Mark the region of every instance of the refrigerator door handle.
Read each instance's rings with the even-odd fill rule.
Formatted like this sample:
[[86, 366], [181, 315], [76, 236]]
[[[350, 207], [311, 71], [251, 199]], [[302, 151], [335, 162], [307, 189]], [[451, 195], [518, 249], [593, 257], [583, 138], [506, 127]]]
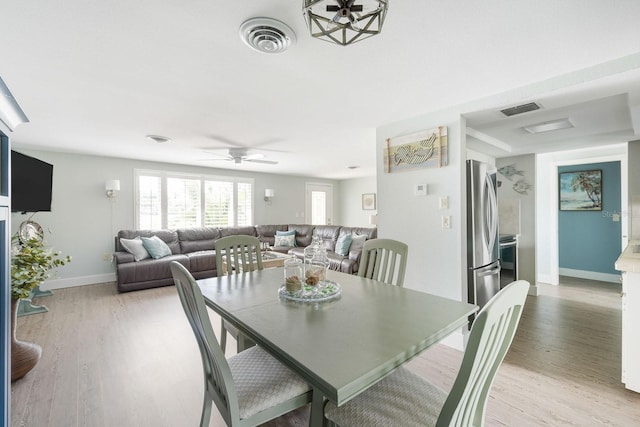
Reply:
[[497, 273], [499, 273], [501, 268], [499, 262], [498, 265], [495, 267], [489, 270], [478, 273], [477, 274], [478, 277], [484, 277], [496, 274]]
[[485, 224], [485, 233], [488, 233], [485, 237], [488, 245], [487, 248], [490, 253], [495, 244], [498, 224], [497, 211], [497, 199], [493, 185], [493, 182], [489, 174], [486, 174], [484, 182], [486, 198], [485, 203], [485, 216], [487, 220], [487, 224]]

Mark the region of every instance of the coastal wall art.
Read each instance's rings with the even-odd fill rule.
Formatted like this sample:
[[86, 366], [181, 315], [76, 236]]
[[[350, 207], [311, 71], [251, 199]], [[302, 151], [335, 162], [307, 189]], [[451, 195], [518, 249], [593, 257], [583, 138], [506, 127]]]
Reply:
[[440, 167], [448, 165], [448, 148], [447, 127], [443, 126], [423, 131], [412, 134], [387, 139], [383, 157], [385, 165], [385, 172], [388, 173], [424, 168]]
[[597, 211], [602, 210], [602, 170], [586, 170], [588, 171], [570, 172], [563, 172], [559, 173], [559, 207], [561, 211]]

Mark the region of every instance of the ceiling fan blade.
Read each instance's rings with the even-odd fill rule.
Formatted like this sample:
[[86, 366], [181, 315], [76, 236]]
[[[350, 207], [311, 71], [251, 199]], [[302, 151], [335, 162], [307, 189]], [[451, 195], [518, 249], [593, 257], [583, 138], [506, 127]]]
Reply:
[[340, 10], [340, 7], [336, 5], [327, 5], [326, 7], [326, 11], [329, 12], [336, 12]]
[[249, 162], [265, 164], [269, 164], [274, 165], [279, 163], [276, 161], [267, 160], [251, 159], [245, 159], [245, 161]]
[[260, 159], [265, 157], [264, 154], [260, 153], [255, 153], [253, 154], [247, 155], [243, 157], [243, 160], [253, 160]]

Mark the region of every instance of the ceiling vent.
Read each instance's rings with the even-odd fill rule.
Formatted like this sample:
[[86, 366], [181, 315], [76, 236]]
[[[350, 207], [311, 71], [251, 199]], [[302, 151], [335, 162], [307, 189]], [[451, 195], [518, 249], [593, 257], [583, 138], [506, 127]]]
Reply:
[[537, 110], [541, 108], [540, 105], [534, 102], [529, 103], [500, 110], [505, 116], [509, 117], [520, 114], [528, 112]]
[[269, 18], [253, 18], [244, 22], [240, 27], [239, 31], [240, 37], [244, 43], [252, 49], [259, 52], [271, 54], [281, 53], [285, 51], [296, 42], [296, 38], [295, 34], [291, 28], [282, 22]]

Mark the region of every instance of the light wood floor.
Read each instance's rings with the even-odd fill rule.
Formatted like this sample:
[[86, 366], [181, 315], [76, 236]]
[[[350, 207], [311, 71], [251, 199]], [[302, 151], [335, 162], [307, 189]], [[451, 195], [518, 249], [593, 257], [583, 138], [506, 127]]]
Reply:
[[[118, 295], [113, 283], [59, 290], [35, 302], [47, 305], [50, 312], [18, 318], [18, 337], [43, 346], [43, 356], [36, 368], [24, 378], [12, 385], [12, 426], [54, 427], [69, 426], [196, 426], [199, 419], [202, 391], [201, 366], [197, 347], [173, 286]], [[564, 278], [560, 287], [541, 285], [541, 296], [528, 298], [518, 333], [493, 386], [487, 411], [486, 426], [598, 426], [640, 426], [640, 395], [624, 389], [620, 381], [620, 285]], [[413, 369], [445, 389], [450, 388], [459, 366], [462, 353], [442, 345], [436, 345], [409, 364]], [[308, 407], [267, 424], [271, 426], [302, 426], [307, 424]], [[214, 409], [211, 426], [225, 425]], [[212, 313], [214, 328], [218, 331], [219, 318]]]

